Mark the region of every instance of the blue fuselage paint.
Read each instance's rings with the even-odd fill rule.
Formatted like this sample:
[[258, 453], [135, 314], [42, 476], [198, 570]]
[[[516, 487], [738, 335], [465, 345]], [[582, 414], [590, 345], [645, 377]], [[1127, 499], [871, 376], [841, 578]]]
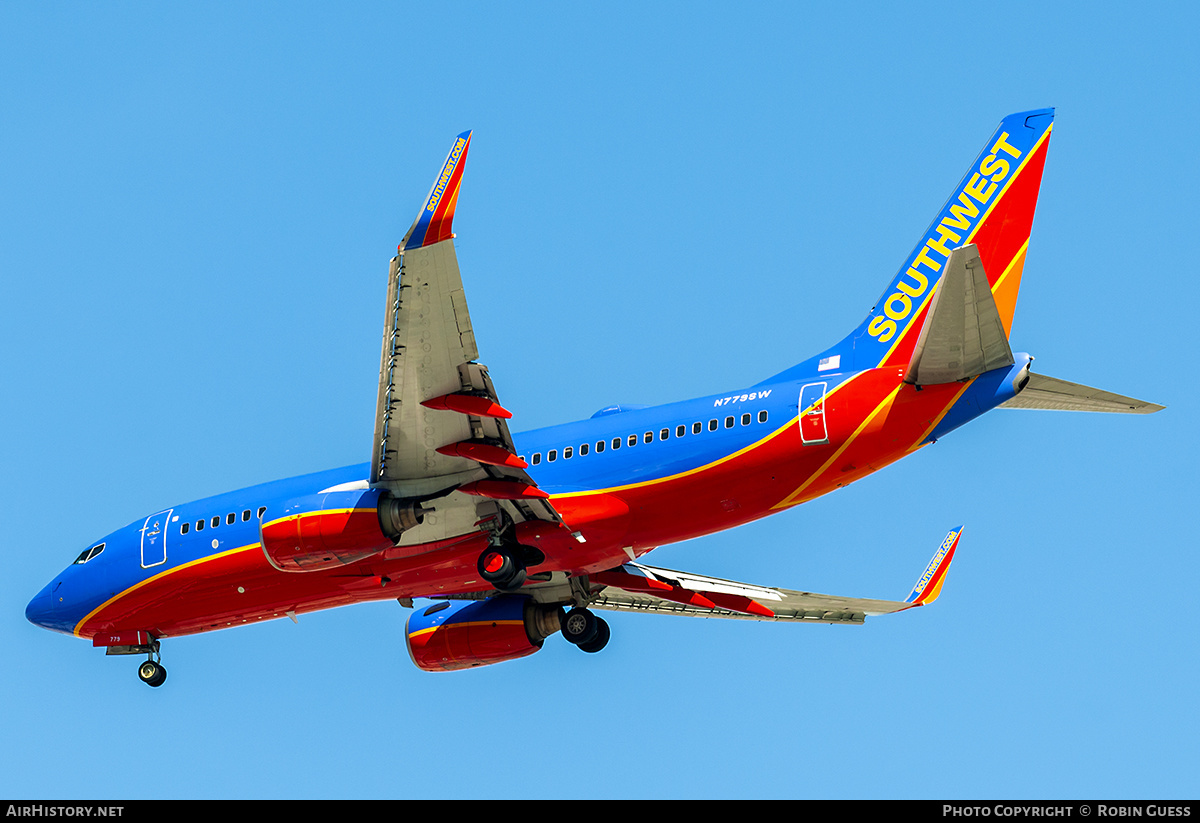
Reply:
[[[653, 407], [622, 406], [586, 419], [513, 435], [518, 453], [531, 463], [528, 471], [541, 488], [552, 494], [605, 489], [669, 477], [705, 466], [753, 445], [796, 418], [802, 379], [791, 380]], [[143, 556], [143, 531], [149, 527], [144, 516], [91, 544], [105, 543], [105, 550], [86, 563], [69, 565], [33, 598], [26, 609], [26, 617], [37, 625], [70, 635], [84, 617], [111, 598], [178, 567], [205, 560], [237, 548], [257, 543], [260, 513], [265, 520], [282, 514], [289, 503], [333, 486], [365, 481], [370, 475], [370, 463], [362, 463], [265, 483], [163, 509], [165, 558]], [[809, 378], [828, 382], [831, 389], [852, 375], [812, 373]]]

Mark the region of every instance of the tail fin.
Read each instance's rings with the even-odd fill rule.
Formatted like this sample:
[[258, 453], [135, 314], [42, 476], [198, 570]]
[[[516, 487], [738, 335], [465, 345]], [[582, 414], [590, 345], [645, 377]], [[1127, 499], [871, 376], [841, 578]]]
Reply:
[[1013, 114], [1005, 117], [864, 322], [851, 335], [820, 357], [840, 355], [841, 366], [859, 369], [908, 364], [922, 328], [930, 299], [954, 248], [973, 243], [981, 259], [1006, 338], [1010, 331], [1040, 186], [1053, 117], [1053, 108]]

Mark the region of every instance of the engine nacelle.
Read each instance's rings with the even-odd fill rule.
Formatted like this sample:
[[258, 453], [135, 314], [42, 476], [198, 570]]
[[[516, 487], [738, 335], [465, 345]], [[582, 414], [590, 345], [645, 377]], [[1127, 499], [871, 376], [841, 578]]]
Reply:
[[444, 601], [411, 613], [406, 625], [407, 647], [414, 665], [426, 671], [450, 671], [487, 665], [530, 655], [540, 649], [545, 639], [560, 628], [562, 609], [535, 604], [530, 597], [518, 595], [499, 595], [483, 601]]
[[392, 547], [403, 532], [421, 522], [423, 511], [417, 503], [397, 499], [380, 490], [366, 489], [310, 495], [288, 500], [280, 517], [260, 525], [262, 549], [267, 559], [277, 570], [291, 572], [311, 572], [347, 565]]

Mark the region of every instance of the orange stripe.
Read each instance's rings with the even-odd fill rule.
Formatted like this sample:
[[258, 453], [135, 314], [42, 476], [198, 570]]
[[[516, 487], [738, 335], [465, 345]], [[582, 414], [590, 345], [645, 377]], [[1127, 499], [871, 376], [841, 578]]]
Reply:
[[[770, 434], [750, 445], [707, 464], [676, 474], [656, 479], [625, 485], [581, 492], [574, 492], [552, 496], [551, 501], [562, 498], [574, 498], [647, 487], [676, 480], [709, 470], [762, 446], [790, 429], [799, 420], [799, 416], [790, 419], [782, 426]], [[837, 392], [868, 372], [864, 371], [853, 375], [824, 395], [825, 402]]]
[[858, 437], [879, 414], [893, 403], [897, 395], [904, 384], [900, 384], [888, 394], [864, 420], [852, 434], [817, 471], [812, 474], [806, 481], [784, 500], [774, 505], [771, 509], [779, 509], [794, 505], [798, 496], [824, 473]]

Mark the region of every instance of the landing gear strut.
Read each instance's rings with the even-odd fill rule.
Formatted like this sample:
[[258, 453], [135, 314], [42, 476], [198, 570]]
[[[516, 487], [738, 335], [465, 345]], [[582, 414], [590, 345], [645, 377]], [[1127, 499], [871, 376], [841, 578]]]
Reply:
[[586, 608], [574, 608], [561, 619], [561, 629], [563, 637], [586, 653], [597, 653], [606, 646], [611, 636], [609, 624]]

